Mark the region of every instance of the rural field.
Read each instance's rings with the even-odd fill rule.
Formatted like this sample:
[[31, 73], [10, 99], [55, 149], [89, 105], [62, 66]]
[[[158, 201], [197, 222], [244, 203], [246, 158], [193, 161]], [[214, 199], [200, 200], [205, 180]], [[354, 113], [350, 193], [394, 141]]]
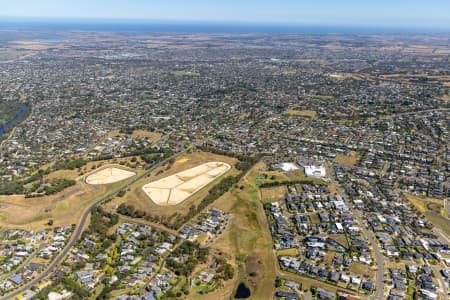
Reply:
[[192, 168], [149, 183], [143, 186], [143, 190], [152, 201], [159, 205], [176, 205], [182, 202], [196, 193], [204, 187], [230, 170], [231, 168], [230, 164], [219, 162], [208, 162]]

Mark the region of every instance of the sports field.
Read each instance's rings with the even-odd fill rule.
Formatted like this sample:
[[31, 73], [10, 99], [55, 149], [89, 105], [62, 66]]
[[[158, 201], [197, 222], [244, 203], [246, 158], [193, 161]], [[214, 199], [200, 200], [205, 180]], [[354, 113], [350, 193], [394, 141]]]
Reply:
[[100, 170], [86, 177], [86, 183], [92, 185], [97, 185], [108, 184], [118, 182], [126, 179], [136, 175], [136, 173], [122, 169], [114, 167], [108, 167]]
[[146, 195], [155, 203], [159, 205], [176, 205], [182, 202], [222, 175], [229, 171], [232, 167], [228, 164], [223, 162], [208, 162], [192, 168], [149, 183], [143, 186], [142, 188]]

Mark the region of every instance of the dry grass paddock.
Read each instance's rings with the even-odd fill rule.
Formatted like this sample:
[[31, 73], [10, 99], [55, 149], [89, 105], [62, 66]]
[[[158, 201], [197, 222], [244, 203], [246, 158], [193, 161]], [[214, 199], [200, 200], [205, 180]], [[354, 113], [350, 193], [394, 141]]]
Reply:
[[[49, 227], [47, 224], [50, 219], [53, 220], [53, 226], [60, 226], [74, 224], [78, 222], [84, 210], [101, 197], [110, 192], [129, 182], [133, 178], [128, 178], [119, 182], [111, 183], [107, 185], [91, 185], [84, 182], [85, 175], [80, 175], [80, 170], [59, 170], [46, 175], [46, 180], [61, 179], [76, 179], [76, 184], [54, 195], [26, 199], [24, 195], [18, 195], [0, 196], [0, 227], [9, 228], [19, 228], [27, 230], [37, 230]], [[134, 171], [120, 165], [113, 165], [114, 160], [109, 160], [100, 162], [89, 162], [86, 166], [82, 167], [82, 173], [91, 175], [102, 171], [104, 167], [113, 166], [125, 170]], [[143, 172], [143, 170], [137, 170], [132, 174], [138, 174]], [[89, 174], [86, 170], [92, 170]], [[123, 160], [124, 163], [128, 161]]]

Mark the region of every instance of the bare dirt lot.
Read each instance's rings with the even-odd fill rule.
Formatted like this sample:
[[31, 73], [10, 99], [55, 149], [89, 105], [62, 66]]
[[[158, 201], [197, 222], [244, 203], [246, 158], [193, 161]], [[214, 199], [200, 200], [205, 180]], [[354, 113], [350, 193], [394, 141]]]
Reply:
[[159, 205], [175, 205], [181, 203], [204, 187], [230, 170], [232, 168], [229, 164], [221, 162], [208, 162], [195, 167], [149, 183], [143, 186], [143, 190], [152, 201]]
[[108, 184], [118, 182], [134, 176], [137, 174], [131, 171], [126, 170], [121, 168], [110, 166], [108, 166], [91, 174], [87, 176], [85, 180], [87, 184], [93, 185], [97, 185]]

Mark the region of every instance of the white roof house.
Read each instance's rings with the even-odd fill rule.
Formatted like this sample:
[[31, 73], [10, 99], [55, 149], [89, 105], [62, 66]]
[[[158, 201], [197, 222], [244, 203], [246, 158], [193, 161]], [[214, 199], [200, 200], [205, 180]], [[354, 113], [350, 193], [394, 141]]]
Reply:
[[321, 178], [326, 177], [326, 172], [325, 168], [323, 164], [315, 163], [311, 163], [313, 164], [305, 164], [304, 167], [305, 172], [306, 176], [314, 178]]

